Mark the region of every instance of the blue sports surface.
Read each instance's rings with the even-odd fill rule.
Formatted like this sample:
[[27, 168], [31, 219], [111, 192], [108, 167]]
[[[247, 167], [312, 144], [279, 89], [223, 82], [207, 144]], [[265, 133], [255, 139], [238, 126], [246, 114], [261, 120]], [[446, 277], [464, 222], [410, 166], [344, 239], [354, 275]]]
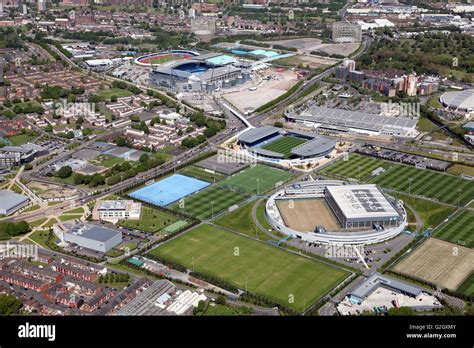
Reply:
[[165, 206], [206, 187], [210, 185], [209, 183], [180, 174], [173, 174], [173, 175], [164, 179], [147, 186], [145, 186], [131, 193], [130, 196], [134, 198], [160, 206]]

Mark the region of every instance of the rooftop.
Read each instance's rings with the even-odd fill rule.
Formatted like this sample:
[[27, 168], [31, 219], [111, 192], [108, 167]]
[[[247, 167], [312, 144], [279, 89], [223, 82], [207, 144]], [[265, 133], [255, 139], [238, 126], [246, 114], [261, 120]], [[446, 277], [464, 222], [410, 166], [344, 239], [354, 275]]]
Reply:
[[262, 126], [264, 127], [252, 128], [243, 133], [239, 136], [239, 141], [247, 143], [252, 143], [257, 141], [268, 136], [279, 133], [281, 130], [281, 128], [270, 126]]
[[378, 188], [373, 184], [366, 184], [362, 185], [326, 186], [326, 188], [346, 217], [347, 218], [359, 218], [388, 216], [399, 217], [398, 213], [392, 205]]
[[20, 204], [29, 200], [29, 197], [28, 197], [24, 195], [18, 194], [12, 191], [6, 190], [0, 190], [0, 209], [8, 211], [9, 210]]
[[287, 116], [290, 118], [340, 126], [342, 127], [363, 129], [375, 131], [389, 130], [405, 132], [416, 127], [417, 120], [405, 117], [388, 117], [369, 113], [354, 111], [349, 111], [338, 109], [327, 108], [316, 106], [311, 106], [309, 109], [297, 116], [291, 115]]
[[121, 233], [120, 231], [114, 230], [100, 226], [91, 224], [79, 224], [68, 231], [66, 234], [74, 235], [93, 240], [100, 242], [105, 242], [112, 238]]
[[404, 293], [411, 295], [415, 297], [422, 293], [422, 289], [383, 275], [376, 273], [371, 276], [358, 287], [353, 291], [351, 292], [351, 296], [353, 296], [363, 300], [376, 290], [378, 287], [383, 286], [390, 287], [391, 289], [398, 290]]
[[443, 103], [447, 105], [461, 109], [468, 110], [474, 110], [474, 89], [468, 89], [463, 91], [457, 91], [447, 92], [443, 94], [440, 98]]

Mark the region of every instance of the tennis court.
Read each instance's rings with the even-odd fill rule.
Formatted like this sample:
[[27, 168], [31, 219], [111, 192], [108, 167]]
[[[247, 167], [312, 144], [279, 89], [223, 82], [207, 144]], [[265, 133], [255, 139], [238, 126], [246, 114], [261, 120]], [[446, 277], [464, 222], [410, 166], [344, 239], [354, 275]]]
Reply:
[[173, 175], [147, 186], [145, 186], [131, 193], [129, 196], [158, 206], [165, 206], [202, 189], [210, 185], [209, 183], [180, 174], [173, 174]]

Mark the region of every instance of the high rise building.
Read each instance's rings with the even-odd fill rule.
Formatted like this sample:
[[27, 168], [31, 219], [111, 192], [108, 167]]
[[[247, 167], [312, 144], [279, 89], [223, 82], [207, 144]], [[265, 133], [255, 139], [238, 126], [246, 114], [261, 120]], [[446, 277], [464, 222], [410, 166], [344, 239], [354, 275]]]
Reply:
[[332, 26], [332, 37], [333, 41], [339, 43], [343, 42], [352, 43], [356, 43], [361, 42], [362, 38], [362, 31], [360, 25], [346, 22], [335, 22]]

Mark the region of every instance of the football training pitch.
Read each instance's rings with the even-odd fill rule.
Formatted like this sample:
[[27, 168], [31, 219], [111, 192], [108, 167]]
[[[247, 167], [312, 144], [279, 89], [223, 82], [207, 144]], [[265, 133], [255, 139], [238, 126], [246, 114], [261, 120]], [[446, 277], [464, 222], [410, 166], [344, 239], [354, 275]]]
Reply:
[[246, 169], [220, 182], [220, 185], [227, 187], [232, 187], [236, 188], [240, 191], [250, 194], [260, 194], [274, 187], [276, 183], [290, 179], [293, 175], [289, 172], [260, 164], [257, 164]]
[[201, 220], [211, 218], [230, 207], [244, 200], [248, 196], [216, 186], [212, 186], [201, 191], [193, 195], [186, 197], [178, 203], [172, 205], [171, 209], [193, 216]]
[[320, 298], [348, 276], [347, 272], [303, 257], [295, 255], [264, 243], [207, 225], [202, 225], [164, 244], [150, 253], [171, 259], [192, 270], [194, 259], [194, 269], [198, 272], [211, 274], [236, 286], [265, 296], [293, 309], [301, 311]]
[[461, 286], [474, 270], [474, 250], [433, 238], [428, 238], [423, 244], [412, 251], [394, 267], [394, 271], [419, 279], [453, 290], [455, 290]]
[[306, 142], [308, 141], [300, 138], [298, 138], [289, 136], [285, 136], [270, 143], [262, 147], [263, 149], [283, 154], [286, 158], [290, 156], [291, 154], [291, 150], [297, 146]]
[[344, 178], [350, 178], [357, 179], [363, 181], [367, 180], [371, 174], [372, 171], [380, 167], [387, 168], [389, 167], [389, 163], [384, 161], [377, 160], [372, 158], [359, 155], [355, 154], [351, 154], [347, 160], [342, 159], [320, 171], [323, 173], [332, 174], [339, 177]]
[[[334, 164], [324, 169], [322, 172], [346, 178], [359, 178], [359, 170], [361, 180], [379, 185], [379, 186], [403, 192], [438, 200], [438, 201], [454, 205], [461, 205], [465, 204], [474, 198], [474, 186], [471, 181], [458, 177], [426, 169], [419, 169], [415, 167], [375, 159], [359, 155], [351, 155], [347, 161], [341, 160]], [[371, 172], [378, 167], [384, 167], [386, 171], [371, 179]]]
[[474, 212], [470, 211], [462, 211], [454, 216], [451, 220], [446, 223], [439, 228], [435, 235], [435, 237], [446, 241], [472, 248], [474, 247]]

